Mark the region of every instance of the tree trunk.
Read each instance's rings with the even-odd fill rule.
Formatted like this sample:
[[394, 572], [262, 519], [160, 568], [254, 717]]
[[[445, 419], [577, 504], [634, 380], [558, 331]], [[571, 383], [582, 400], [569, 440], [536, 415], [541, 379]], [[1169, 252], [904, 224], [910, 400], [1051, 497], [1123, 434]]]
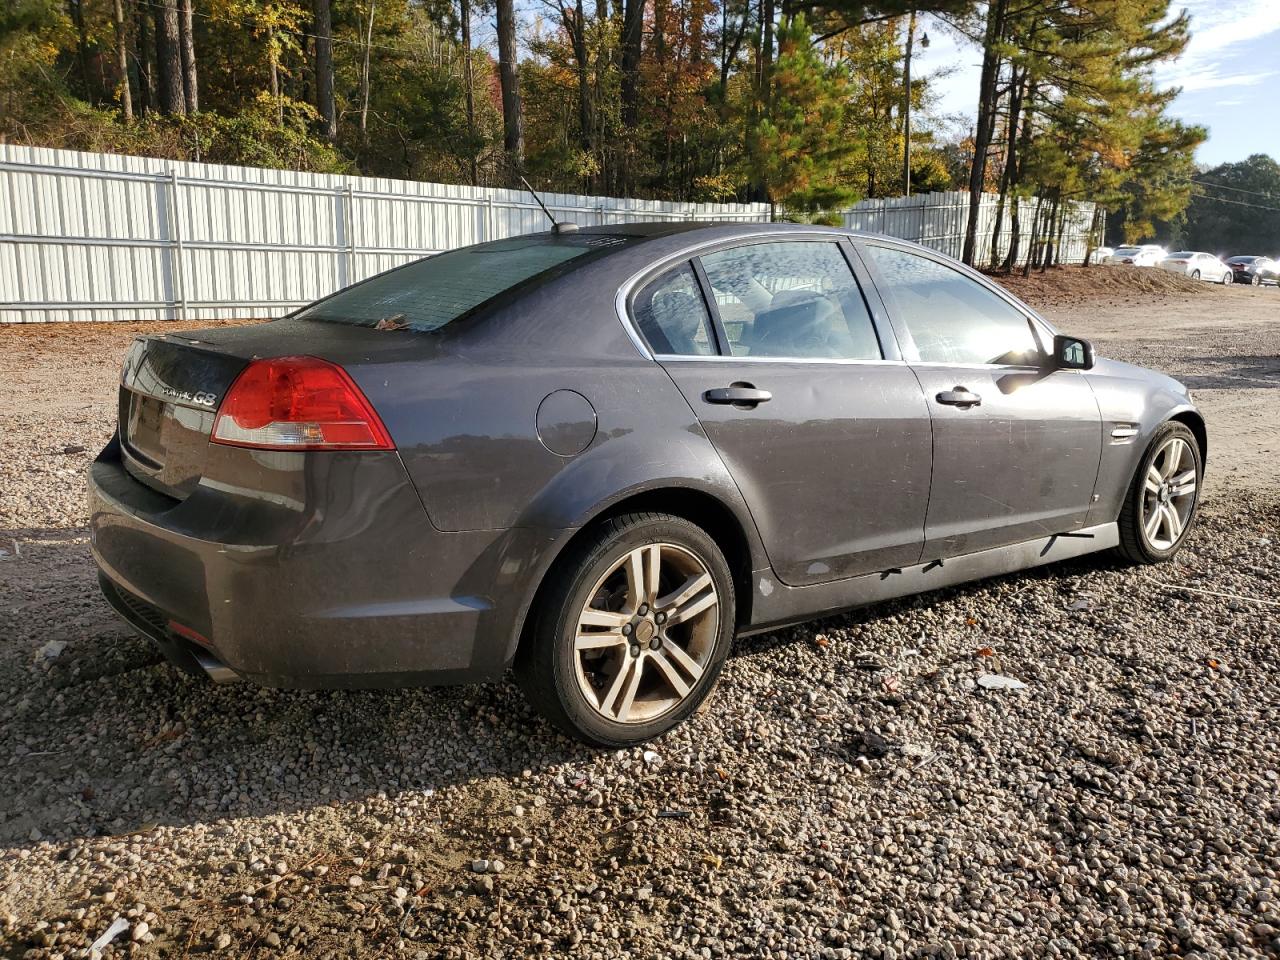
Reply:
[[642, 41], [645, 0], [625, 0], [622, 41], [621, 68], [622, 73], [621, 80], [622, 122], [625, 131], [634, 131], [638, 118], [639, 68], [642, 54]]
[[774, 36], [775, 0], [762, 0], [761, 6], [762, 14], [761, 71], [761, 101], [764, 106], [765, 116], [769, 114], [768, 104], [770, 100], [771, 72], [774, 55]]
[[181, 0], [181, 19], [180, 24], [181, 54], [186, 111], [190, 114], [198, 113], [199, 107], [197, 68], [194, 40], [194, 0]]
[[904, 196], [911, 196], [911, 62], [916, 21], [916, 12], [913, 6], [909, 14], [904, 62], [904, 79], [903, 108], [902, 112], [904, 149], [903, 158], [903, 180]]
[[496, 0], [496, 11], [499, 54], [499, 73], [504, 123], [504, 147], [508, 167], [507, 174], [508, 181], [516, 181], [524, 163], [524, 139], [522, 110], [519, 87], [514, 0]]
[[132, 9], [135, 26], [135, 41], [136, 59], [139, 76], [139, 108], [141, 113], [145, 114], [157, 109], [156, 85], [154, 63], [154, 42], [148, 31], [149, 19], [139, 4], [133, 4]]
[[180, 38], [178, 0], [159, 0], [155, 9], [155, 22], [159, 104], [162, 111], [168, 115], [184, 115], [186, 111], [186, 102], [184, 90]]
[[119, 74], [119, 97], [124, 123], [129, 124], [134, 119], [128, 59], [128, 47], [123, 0], [114, 0], [113, 11], [113, 20], [115, 39], [116, 66]]
[[1023, 268], [1023, 278], [1028, 277], [1033, 265], [1039, 240], [1039, 235], [1043, 202], [1041, 198], [1037, 197], [1035, 210], [1033, 215], [1032, 228], [1027, 258]]
[[474, 90], [474, 69], [472, 53], [471, 20], [471, 9], [470, 0], [460, 0], [460, 23], [464, 62], [465, 105], [470, 144], [468, 148], [470, 180], [473, 186], [478, 185], [478, 162], [476, 152], [475, 103]]
[[336, 140], [338, 131], [334, 89], [334, 71], [331, 4], [330, 0], [313, 0], [313, 10], [315, 35], [314, 50], [316, 107], [322, 121], [322, 133], [330, 143]]
[[370, 64], [371, 58], [372, 36], [375, 14], [376, 0], [370, 0], [365, 35], [365, 40], [361, 72], [361, 105], [359, 127], [362, 148], [368, 144], [368, 128], [367, 124], [368, 112], [371, 90], [371, 69]]
[[577, 125], [579, 125], [579, 142], [583, 150], [590, 152], [594, 145], [591, 135], [594, 131], [595, 120], [591, 114], [591, 74], [590, 54], [586, 46], [586, 13], [582, 6], [582, 0], [577, 0], [571, 12], [564, 12], [564, 22], [573, 51], [573, 57], [577, 62]]
[[1000, 187], [991, 240], [989, 263], [993, 270], [999, 262], [999, 245], [1003, 228], [1004, 215], [1009, 193], [1014, 181], [1014, 173], [1017, 157], [1018, 132], [1021, 113], [1022, 95], [1022, 85], [1026, 72], [1020, 78], [1016, 65], [1011, 72], [1009, 99], [1009, 106], [1006, 124], [1006, 153], [1004, 166], [1001, 174]]
[[88, 61], [88, 49], [89, 39], [83, 9], [84, 0], [67, 0], [68, 11], [77, 30], [77, 41], [76, 50], [77, 68], [83, 88], [84, 98], [92, 103], [96, 100], [91, 91]]
[[985, 182], [987, 153], [992, 137], [994, 126], [999, 66], [998, 44], [1004, 32], [1007, 0], [991, 0], [988, 10], [984, 44], [984, 55], [981, 70], [977, 120], [974, 137], [974, 152], [969, 185], [969, 206], [962, 255], [963, 262], [972, 267], [974, 261], [981, 199]]
[[[1016, 152], [1013, 156], [1011, 187], [1016, 188], [1021, 186], [1023, 165], [1030, 148], [1035, 125], [1033, 107], [1037, 89], [1036, 83], [1030, 82], [1021, 100], [1025, 115], [1021, 123]], [[1016, 193], [1011, 221], [1010, 246], [1003, 264], [1003, 270], [1007, 273], [1012, 272], [1017, 260], [1021, 233], [1020, 212], [1022, 207]]]

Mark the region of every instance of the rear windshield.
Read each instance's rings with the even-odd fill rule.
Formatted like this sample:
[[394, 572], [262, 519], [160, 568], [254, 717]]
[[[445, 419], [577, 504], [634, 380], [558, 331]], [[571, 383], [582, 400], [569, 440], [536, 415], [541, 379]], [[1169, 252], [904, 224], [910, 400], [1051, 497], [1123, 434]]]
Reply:
[[489, 301], [527, 283], [557, 275], [591, 259], [634, 242], [633, 237], [583, 234], [563, 236], [537, 235], [495, 241], [438, 254], [389, 271], [352, 286], [297, 312], [300, 319], [397, 330], [431, 332], [463, 317]]
[[1227, 262], [1230, 263], [1252, 263], [1261, 258], [1250, 256], [1239, 256], [1230, 258]]

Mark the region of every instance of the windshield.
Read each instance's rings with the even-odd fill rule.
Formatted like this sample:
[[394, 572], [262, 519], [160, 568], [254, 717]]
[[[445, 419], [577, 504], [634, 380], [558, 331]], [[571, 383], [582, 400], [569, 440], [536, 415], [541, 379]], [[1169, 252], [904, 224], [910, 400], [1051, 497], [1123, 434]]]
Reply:
[[371, 327], [388, 330], [434, 331], [468, 314], [490, 300], [536, 279], [558, 275], [571, 261], [575, 267], [599, 255], [632, 243], [632, 237], [587, 234], [558, 236], [540, 234], [490, 242], [434, 255], [389, 271], [345, 289], [296, 313], [299, 319]]

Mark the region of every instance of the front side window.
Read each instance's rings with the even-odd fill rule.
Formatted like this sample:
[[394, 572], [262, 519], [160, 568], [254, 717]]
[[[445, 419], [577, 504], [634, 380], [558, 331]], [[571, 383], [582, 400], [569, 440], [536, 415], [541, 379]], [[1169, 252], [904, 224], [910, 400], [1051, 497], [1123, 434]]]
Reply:
[[926, 257], [899, 249], [867, 244], [865, 249], [879, 270], [881, 290], [902, 327], [913, 342], [920, 361], [963, 364], [1036, 365], [1042, 358], [1028, 318], [1014, 306], [962, 272]]
[[880, 359], [882, 355], [869, 312], [853, 274], [837, 244], [825, 241], [779, 241], [744, 245], [705, 255], [700, 260], [711, 286], [732, 356], [837, 359]]
[[641, 289], [632, 304], [632, 310], [637, 326], [653, 352], [658, 355], [680, 355], [697, 356], [714, 355], [717, 351], [708, 311], [692, 267], [687, 263], [660, 276]]

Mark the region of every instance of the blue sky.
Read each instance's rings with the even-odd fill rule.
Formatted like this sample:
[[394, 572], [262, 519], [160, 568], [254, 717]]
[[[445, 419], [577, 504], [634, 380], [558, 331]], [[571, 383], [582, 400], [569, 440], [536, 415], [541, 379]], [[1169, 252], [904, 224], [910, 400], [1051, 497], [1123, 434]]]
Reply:
[[[1186, 8], [1191, 16], [1192, 41], [1178, 62], [1162, 67], [1156, 77], [1162, 85], [1183, 87], [1171, 111], [1180, 118], [1209, 128], [1209, 138], [1196, 155], [1198, 160], [1209, 165], [1242, 159], [1260, 151], [1280, 160], [1280, 0], [1185, 0], [1174, 9]], [[940, 113], [955, 117], [958, 126], [970, 126], [974, 115], [981, 54], [975, 45], [958, 41], [935, 21], [927, 24], [931, 45], [917, 64], [931, 73], [940, 69], [948, 72], [935, 83], [942, 95]]]

